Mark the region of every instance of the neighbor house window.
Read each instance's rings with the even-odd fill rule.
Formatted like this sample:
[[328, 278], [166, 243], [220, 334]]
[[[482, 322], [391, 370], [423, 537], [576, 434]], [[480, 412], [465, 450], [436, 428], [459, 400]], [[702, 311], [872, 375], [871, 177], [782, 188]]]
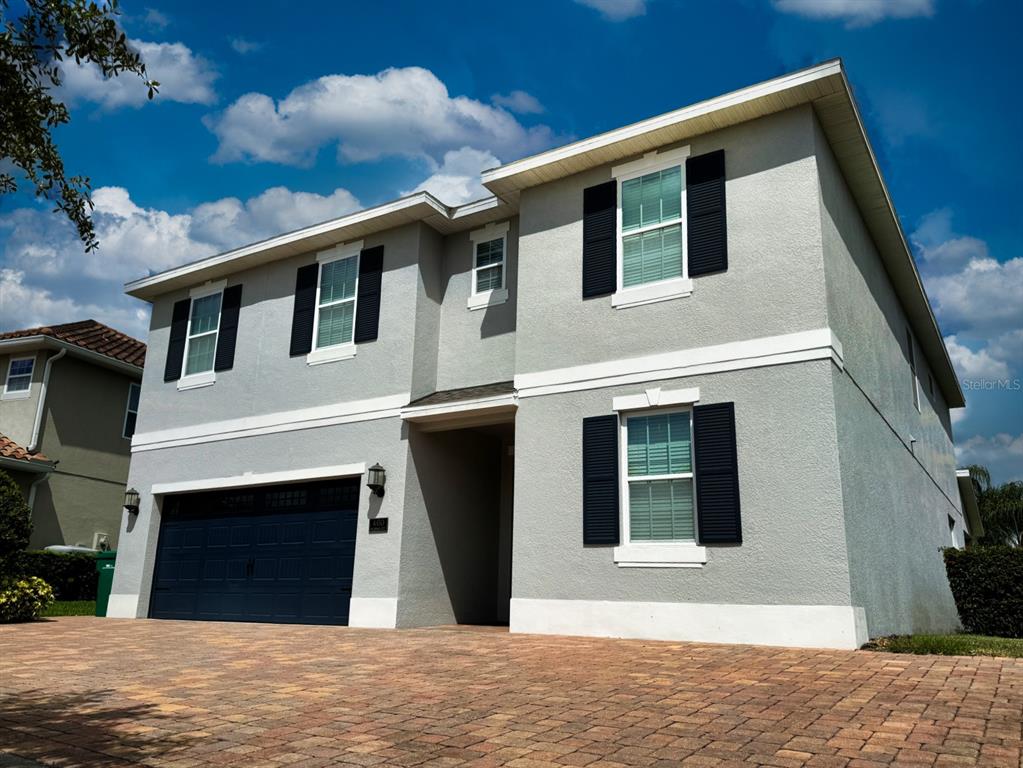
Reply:
[[222, 291], [207, 295], [193, 298], [191, 308], [185, 355], [185, 376], [213, 372], [219, 327]]
[[477, 309], [502, 303], [508, 299], [507, 280], [507, 235], [509, 228], [508, 221], [498, 224], [492, 223], [481, 229], [470, 233], [470, 241], [472, 245], [471, 283], [469, 300], [467, 305], [469, 309]]
[[625, 476], [625, 522], [626, 542], [692, 542], [696, 539], [691, 414], [689, 408], [674, 410], [639, 413], [626, 416], [623, 423]]
[[356, 299], [359, 265], [359, 254], [321, 262], [317, 297], [315, 349], [320, 349], [352, 344], [354, 336]]
[[18, 397], [30, 395], [31, 383], [35, 360], [34, 356], [26, 358], [15, 358], [10, 360], [7, 377], [3, 394]]
[[129, 391], [122, 433], [123, 437], [129, 439], [133, 436], [136, 426], [140, 394], [140, 384], [133, 382], [129, 384]]
[[913, 403], [917, 410], [921, 410], [920, 390], [916, 363], [914, 341], [911, 330], [907, 327], [906, 333], [907, 354], [911, 372], [911, 379]]

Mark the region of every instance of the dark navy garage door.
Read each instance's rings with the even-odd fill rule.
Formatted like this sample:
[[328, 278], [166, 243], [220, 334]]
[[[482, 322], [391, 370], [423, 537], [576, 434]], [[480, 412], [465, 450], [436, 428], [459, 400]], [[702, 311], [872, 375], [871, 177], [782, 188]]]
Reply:
[[353, 479], [172, 496], [164, 499], [150, 611], [152, 618], [323, 624], [348, 624], [355, 550], [359, 480]]

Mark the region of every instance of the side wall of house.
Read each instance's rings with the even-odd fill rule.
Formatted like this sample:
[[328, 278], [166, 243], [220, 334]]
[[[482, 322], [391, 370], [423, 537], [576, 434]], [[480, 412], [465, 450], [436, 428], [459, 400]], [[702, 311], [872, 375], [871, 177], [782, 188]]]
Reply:
[[929, 366], [914, 337], [921, 410], [913, 404], [913, 380], [906, 344], [907, 320], [879, 254], [846, 185], [819, 125], [816, 132], [829, 323], [843, 343], [845, 372], [834, 377], [839, 447], [853, 602], [864, 607], [871, 636], [894, 633], [949, 630], [958, 626], [939, 548], [952, 544], [947, 520], [951, 515], [961, 534], [964, 523], [958, 492], [949, 411], [931, 377]]

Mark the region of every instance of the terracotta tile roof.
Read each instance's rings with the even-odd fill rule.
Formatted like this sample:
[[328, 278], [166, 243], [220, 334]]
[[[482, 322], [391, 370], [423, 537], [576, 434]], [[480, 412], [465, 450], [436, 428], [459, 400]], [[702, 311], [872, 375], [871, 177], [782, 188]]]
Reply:
[[435, 392], [410, 402], [408, 406], [421, 406], [434, 405], [472, 400], [515, 393], [513, 381], [504, 381], [483, 385]]
[[6, 436], [0, 433], [0, 458], [25, 461], [30, 461], [44, 463], [49, 463], [50, 460], [40, 453], [30, 454], [27, 449], [16, 443]]
[[0, 341], [35, 336], [47, 336], [106, 356], [131, 365], [142, 367], [145, 361], [146, 345], [142, 342], [94, 320], [90, 319], [77, 322], [31, 328], [0, 333]]

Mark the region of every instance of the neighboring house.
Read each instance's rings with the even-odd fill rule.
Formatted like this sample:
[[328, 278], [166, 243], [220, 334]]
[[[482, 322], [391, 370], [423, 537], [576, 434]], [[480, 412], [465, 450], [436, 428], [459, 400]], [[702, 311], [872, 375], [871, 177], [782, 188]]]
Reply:
[[75, 545], [93, 548], [116, 547], [130, 457], [130, 440], [135, 427], [146, 344], [93, 320], [0, 333], [0, 375], [4, 376], [0, 405], [0, 467], [12, 475], [22, 488], [32, 512], [33, 532], [30, 546]]
[[939, 550], [968, 531], [955, 467], [949, 409], [965, 403], [839, 62], [834, 61], [487, 171], [482, 180], [494, 196], [452, 209], [424, 192], [138, 280], [126, 290], [153, 305], [149, 345], [158, 364], [147, 367], [129, 480], [142, 496], [124, 522], [109, 615], [347, 624], [377, 627], [508, 622], [515, 631], [851, 648], [878, 634], [951, 629], [958, 623]]

